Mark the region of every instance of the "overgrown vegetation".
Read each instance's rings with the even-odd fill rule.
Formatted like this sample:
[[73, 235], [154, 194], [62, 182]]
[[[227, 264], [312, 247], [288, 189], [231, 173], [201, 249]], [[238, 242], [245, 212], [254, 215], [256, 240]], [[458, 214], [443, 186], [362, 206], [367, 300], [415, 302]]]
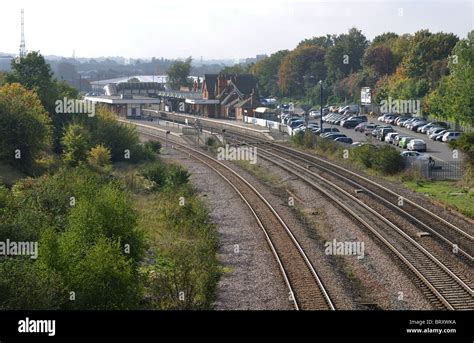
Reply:
[[360, 167], [373, 170], [384, 175], [390, 175], [399, 173], [404, 169], [405, 165], [404, 161], [399, 152], [393, 147], [386, 145], [376, 146], [368, 144], [353, 148], [344, 148], [332, 140], [314, 136], [309, 130], [303, 134], [298, 134], [292, 137], [292, 142], [295, 146], [302, 147], [313, 150], [319, 154], [328, 157], [343, 160], [349, 160], [354, 162]]
[[[27, 242], [38, 245], [37, 258], [26, 256], [0, 256], [0, 310], [38, 309], [119, 310], [142, 309], [210, 309], [220, 271], [216, 258], [217, 238], [215, 227], [208, 219], [208, 212], [189, 184], [189, 172], [179, 165], [168, 165], [157, 159], [162, 145], [158, 142], [140, 143], [136, 128], [118, 123], [115, 116], [105, 108], [96, 109], [95, 116], [56, 113], [52, 107], [59, 95], [78, 96], [53, 78], [41, 55], [32, 52], [15, 66], [13, 72], [3, 77], [0, 92], [0, 221], [0, 242]], [[1, 183], [5, 178], [9, 188]], [[124, 168], [130, 173], [121, 173]]]

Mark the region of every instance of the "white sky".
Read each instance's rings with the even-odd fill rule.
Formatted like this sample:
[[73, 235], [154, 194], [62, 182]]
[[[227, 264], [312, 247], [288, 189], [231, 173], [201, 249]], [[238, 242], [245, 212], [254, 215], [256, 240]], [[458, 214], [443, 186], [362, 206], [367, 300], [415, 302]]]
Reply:
[[[302, 39], [320, 35], [346, 32], [351, 27], [358, 27], [370, 39], [383, 32], [412, 33], [423, 28], [438, 31], [452, 32], [463, 38], [474, 26], [474, 0], [430, 0], [394, 1], [370, 0], [366, 1], [272, 0], [114, 0], [17, 0], [0, 2], [0, 52], [17, 53], [20, 41], [20, 8], [25, 9], [25, 36], [27, 50], [39, 50], [46, 55], [71, 56], [74, 49], [77, 57], [119, 56], [135, 58], [163, 57], [172, 58], [192, 56], [197, 59], [201, 56], [205, 59], [250, 57], [263, 53], [269, 54], [281, 49], [293, 49]], [[403, 16], [399, 15], [399, 8], [403, 8]]]

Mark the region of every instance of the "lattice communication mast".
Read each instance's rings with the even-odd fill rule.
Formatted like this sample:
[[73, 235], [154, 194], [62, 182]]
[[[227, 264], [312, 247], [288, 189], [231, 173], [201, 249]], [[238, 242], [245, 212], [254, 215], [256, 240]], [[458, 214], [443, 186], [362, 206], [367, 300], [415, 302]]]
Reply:
[[21, 38], [20, 49], [19, 54], [21, 59], [22, 58], [26, 56], [26, 49], [24, 33], [24, 9], [21, 9]]

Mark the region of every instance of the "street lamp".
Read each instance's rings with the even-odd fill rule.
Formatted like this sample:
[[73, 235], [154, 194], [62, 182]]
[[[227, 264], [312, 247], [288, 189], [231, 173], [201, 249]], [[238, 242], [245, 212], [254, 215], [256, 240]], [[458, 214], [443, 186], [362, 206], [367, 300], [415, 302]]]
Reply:
[[320, 87], [320, 122], [320, 131], [322, 135], [323, 125], [323, 90], [323, 81], [321, 80], [319, 81]]

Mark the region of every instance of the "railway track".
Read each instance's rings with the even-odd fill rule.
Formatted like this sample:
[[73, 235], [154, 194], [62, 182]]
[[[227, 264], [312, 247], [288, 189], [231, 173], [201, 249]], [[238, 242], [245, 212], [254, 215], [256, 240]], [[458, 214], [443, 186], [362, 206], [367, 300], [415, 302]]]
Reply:
[[474, 242], [473, 229], [469, 231], [458, 227], [425, 208], [417, 204], [413, 201], [365, 177], [316, 156], [280, 144], [272, 143], [252, 137], [244, 136], [239, 133], [238, 135], [232, 134], [236, 137], [244, 137], [251, 144], [256, 143], [260, 145], [264, 142], [276, 149], [274, 151], [284, 155], [288, 158], [295, 159], [310, 165], [331, 176], [339, 179], [368, 195], [385, 205], [406, 219], [411, 223], [421, 229], [427, 232], [451, 249], [453, 253], [453, 257], [460, 257], [465, 260], [472, 266], [474, 262]]
[[[289, 291], [289, 299], [296, 310], [335, 310], [335, 307], [324, 285], [302, 247], [293, 234], [291, 230], [267, 200], [247, 181], [230, 168], [221, 162], [200, 151], [174, 141], [173, 148], [187, 154], [192, 158], [197, 160], [204, 164], [214, 171], [234, 189], [248, 207], [265, 236], [271, 250], [276, 260]], [[140, 133], [155, 138], [164, 139], [164, 137], [150, 131], [150, 126], [138, 124]]]
[[[450, 268], [408, 235], [399, 227], [343, 188], [317, 173], [310, 170], [309, 159], [301, 158], [301, 154], [312, 156], [290, 148], [291, 153], [283, 153], [280, 149], [281, 145], [271, 144], [262, 144], [259, 140], [259, 156], [295, 175], [328, 197], [376, 236], [399, 260], [402, 264], [409, 269], [423, 287], [422, 289], [428, 299], [436, 306], [452, 310], [457, 309], [463, 310], [474, 309], [474, 299], [472, 287], [464, 280], [452, 272]], [[359, 189], [363, 186], [349, 179], [351, 184]], [[469, 258], [469, 254], [463, 250], [464, 254]]]

